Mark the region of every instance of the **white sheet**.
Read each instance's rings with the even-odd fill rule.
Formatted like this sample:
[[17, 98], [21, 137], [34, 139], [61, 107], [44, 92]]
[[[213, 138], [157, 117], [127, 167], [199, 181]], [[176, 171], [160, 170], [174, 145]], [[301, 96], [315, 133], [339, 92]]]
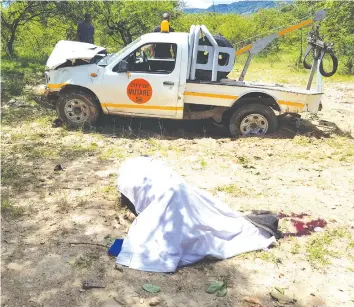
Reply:
[[202, 259], [206, 256], [210, 256], [220, 259], [226, 259], [245, 252], [264, 249], [274, 242], [275, 238], [264, 231], [260, 230], [226, 205], [211, 195], [189, 185], [177, 174], [161, 161], [146, 157], [128, 158], [121, 166], [118, 176], [118, 191], [124, 194], [135, 206], [138, 216], [130, 228], [127, 236], [124, 240], [121, 252], [118, 256], [116, 263], [140, 270], [158, 272], [174, 272], [178, 267], [194, 263]]

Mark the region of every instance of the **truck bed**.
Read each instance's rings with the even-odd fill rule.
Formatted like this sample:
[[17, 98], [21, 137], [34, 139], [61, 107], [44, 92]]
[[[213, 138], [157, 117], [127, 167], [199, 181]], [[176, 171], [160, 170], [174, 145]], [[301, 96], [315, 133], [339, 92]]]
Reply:
[[246, 82], [229, 79], [223, 79], [217, 82], [205, 81], [194, 81], [188, 80], [186, 84], [186, 88], [184, 93], [185, 97], [184, 102], [192, 104], [201, 104], [231, 107], [235, 102], [243, 96], [251, 93], [262, 93], [274, 98], [281, 110], [281, 113], [290, 112], [301, 112], [306, 111], [313, 112], [317, 112], [320, 104], [321, 97], [323, 93], [312, 90], [308, 90], [294, 87], [289, 87], [277, 84], [263, 84], [250, 82]]

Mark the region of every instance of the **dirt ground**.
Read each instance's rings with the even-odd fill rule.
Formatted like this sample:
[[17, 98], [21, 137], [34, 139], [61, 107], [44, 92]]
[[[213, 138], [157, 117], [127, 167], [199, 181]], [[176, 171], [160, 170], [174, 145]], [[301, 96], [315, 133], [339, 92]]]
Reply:
[[[13, 100], [2, 104], [2, 221], [1, 306], [101, 306], [105, 307], [126, 306], [194, 306], [354, 306], [354, 139], [354, 83], [327, 84], [323, 111], [315, 115], [306, 115], [298, 130], [292, 119], [285, 119], [277, 133], [261, 138], [256, 137], [232, 139], [222, 136], [218, 130], [207, 122], [178, 122], [151, 120], [132, 120], [106, 116], [95, 131], [69, 131], [62, 127], [51, 127], [56, 113], [26, 102]], [[306, 221], [320, 218], [328, 222], [323, 231], [300, 237], [287, 237], [278, 241], [278, 245], [268, 251], [254, 252], [222, 261], [206, 261], [178, 270], [175, 274], [146, 273], [125, 268], [121, 270], [115, 269], [115, 259], [107, 255], [107, 246], [115, 239], [126, 235], [130, 222], [125, 218], [127, 211], [119, 205], [119, 196], [116, 190], [116, 172], [125, 157], [148, 154], [165, 160], [190, 183], [215, 194], [236, 210], [246, 213], [259, 209], [288, 214], [307, 213]], [[205, 292], [209, 284], [215, 280], [228, 282], [228, 294], [223, 298]], [[82, 282], [89, 279], [104, 283], [106, 288], [86, 290], [81, 289]], [[284, 232], [294, 232], [291, 218], [282, 218], [279, 225]], [[284, 288], [285, 300], [277, 301], [269, 295], [275, 287]], [[147, 282], [161, 287], [161, 293], [151, 294], [141, 288]], [[53, 171], [59, 163], [66, 169], [60, 171]], [[102, 246], [73, 243], [94, 243]]]

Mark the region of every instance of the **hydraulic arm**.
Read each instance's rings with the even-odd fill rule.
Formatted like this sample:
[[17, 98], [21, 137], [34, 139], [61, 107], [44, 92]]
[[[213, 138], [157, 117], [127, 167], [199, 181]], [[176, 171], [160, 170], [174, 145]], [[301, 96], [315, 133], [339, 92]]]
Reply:
[[[337, 71], [338, 61], [333, 52], [332, 48], [333, 44], [327, 44], [322, 41], [319, 35], [319, 25], [317, 25], [315, 30], [313, 30], [308, 38], [308, 46], [305, 54], [304, 63], [304, 67], [311, 70], [309, 81], [306, 89], [310, 89], [314, 73], [319, 65], [319, 71], [323, 76], [328, 77], [332, 76]], [[316, 13], [314, 18], [306, 20], [263, 38], [260, 39], [251, 44], [245, 46], [236, 51], [235, 55], [239, 56], [247, 52], [249, 53], [248, 57], [238, 81], [243, 81], [253, 56], [264, 50], [266, 47], [276, 39], [295, 30], [311, 25], [324, 19], [326, 15], [326, 10], [321, 10]], [[330, 55], [333, 62], [333, 68], [331, 72], [326, 72], [323, 67], [323, 58], [326, 53]], [[312, 50], [313, 54], [313, 63], [311, 65], [306, 62], [306, 58]]]

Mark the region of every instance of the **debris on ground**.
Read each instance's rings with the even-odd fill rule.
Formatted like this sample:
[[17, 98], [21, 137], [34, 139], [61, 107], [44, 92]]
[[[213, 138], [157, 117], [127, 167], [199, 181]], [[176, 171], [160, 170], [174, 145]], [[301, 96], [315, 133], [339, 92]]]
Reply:
[[58, 118], [54, 120], [52, 124], [52, 127], [55, 128], [62, 127], [63, 125], [63, 121], [60, 119]]
[[86, 289], [99, 288], [105, 288], [106, 286], [103, 282], [91, 280], [85, 280], [82, 285], [82, 288], [86, 290]]
[[133, 222], [135, 219], [136, 218], [134, 214], [130, 212], [126, 213], [123, 217], [124, 219], [130, 221], [128, 222]]
[[243, 297], [242, 301], [248, 304], [248, 306], [253, 307], [263, 307], [262, 303], [261, 302], [258, 298], [246, 296], [244, 297]]
[[285, 291], [283, 288], [279, 287], [274, 287], [274, 288], [270, 293], [271, 297], [276, 300], [282, 303], [294, 303], [295, 301], [294, 299], [290, 298], [289, 297], [285, 295]]
[[162, 301], [162, 299], [158, 297], [154, 297], [152, 298], [151, 298], [149, 302], [149, 306], [155, 306], [159, 305]]
[[210, 294], [212, 294], [216, 293], [216, 296], [221, 297], [225, 296], [227, 293], [227, 283], [224, 281], [218, 282], [220, 281], [213, 281], [209, 286], [206, 292]]
[[150, 284], [144, 284], [143, 287], [144, 290], [151, 293], [156, 293], [160, 292], [161, 288], [158, 286]]
[[62, 166], [64, 165], [59, 164], [55, 166], [54, 171], [63, 171], [66, 169]]
[[118, 264], [115, 264], [115, 265], [114, 269], [119, 271], [122, 272], [123, 272], [123, 266]]

